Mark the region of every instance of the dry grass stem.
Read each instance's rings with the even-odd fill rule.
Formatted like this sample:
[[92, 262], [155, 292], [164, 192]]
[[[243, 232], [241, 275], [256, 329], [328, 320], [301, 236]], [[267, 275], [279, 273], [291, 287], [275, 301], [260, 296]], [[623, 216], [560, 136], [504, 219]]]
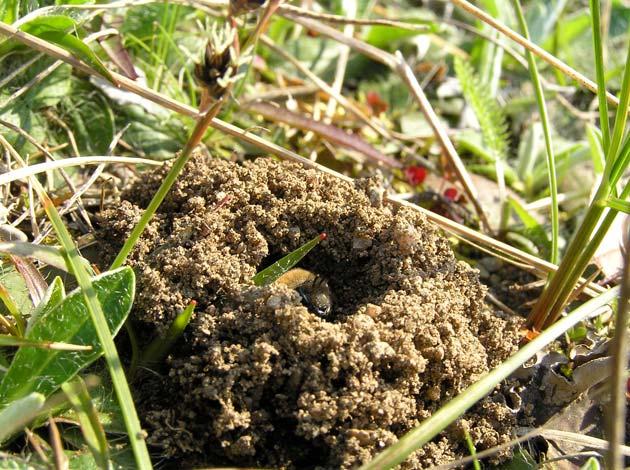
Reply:
[[[482, 21], [486, 23], [512, 40], [525, 48], [570, 78], [576, 81], [582, 86], [597, 94], [598, 87], [594, 82], [560, 60], [537, 45], [525, 38], [494, 18], [465, 0], [450, 0], [455, 4]], [[606, 95], [609, 103], [618, 106], [619, 102], [618, 98], [606, 90]]]

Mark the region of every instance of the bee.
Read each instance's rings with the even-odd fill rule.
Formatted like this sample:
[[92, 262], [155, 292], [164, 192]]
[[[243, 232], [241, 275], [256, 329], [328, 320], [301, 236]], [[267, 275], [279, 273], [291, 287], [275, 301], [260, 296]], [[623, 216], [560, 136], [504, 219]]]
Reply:
[[328, 283], [326, 279], [307, 270], [300, 268], [295, 268], [288, 271], [275, 281], [297, 291], [300, 295], [305, 306], [312, 312], [321, 317], [325, 317], [330, 313], [332, 306], [332, 295]]

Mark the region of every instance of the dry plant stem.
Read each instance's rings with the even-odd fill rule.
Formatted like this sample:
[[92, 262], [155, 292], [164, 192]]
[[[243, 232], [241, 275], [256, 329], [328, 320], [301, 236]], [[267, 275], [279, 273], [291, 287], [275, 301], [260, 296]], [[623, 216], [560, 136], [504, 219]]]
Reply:
[[377, 25], [397, 27], [398, 28], [426, 32], [432, 28], [426, 25], [410, 23], [396, 20], [384, 19], [366, 19], [348, 18], [343, 16], [313, 11], [288, 4], [285, 4], [280, 7], [280, 12], [289, 12], [303, 17], [315, 19], [321, 21], [335, 24], [365, 26]]
[[[55, 157], [33, 137], [21, 128], [10, 123], [0, 118], [0, 125], [8, 128], [19, 134], [33, 145], [50, 161], [55, 161]], [[76, 194], [77, 191], [75, 186], [71, 179], [62, 167], [59, 167], [59, 171], [61, 175], [72, 194]], [[89, 216], [82, 203], [79, 199], [77, 205], [79, 212], [87, 224], [87, 226], [91, 228], [91, 224]], [[74, 141], [74, 138], [70, 139]]]
[[417, 81], [413, 72], [400, 53], [396, 52], [397, 63], [397, 71], [409, 88], [419, 104], [423, 113], [433, 130], [446, 155], [447, 155], [469, 199], [475, 208], [481, 222], [487, 233], [491, 233], [492, 231], [482, 206], [481, 206], [476, 188], [457, 152], [445, 129]]
[[67, 456], [65, 455], [63, 446], [60, 434], [57, 426], [54, 419], [51, 416], [48, 420], [48, 424], [50, 433], [50, 441], [53, 453], [54, 462], [54, 466], [56, 470], [65, 470], [69, 468]]
[[607, 435], [609, 442], [609, 448], [606, 457], [606, 468], [615, 469], [620, 469], [624, 467], [624, 457], [621, 450], [625, 437], [626, 411], [627, 374], [628, 342], [628, 325], [630, 302], [630, 233], [625, 233], [625, 244], [626, 252], [616, 321], [615, 336], [612, 344], [613, 370], [610, 386], [612, 390], [607, 423]]
[[381, 136], [387, 139], [393, 138], [388, 131], [381, 126], [374, 123], [355, 105], [312, 72], [293, 56], [278, 46], [268, 37], [264, 35], [260, 39], [263, 44], [288, 61], [297, 69], [316, 85], [333, 100], [338, 102]]
[[[597, 93], [598, 87], [594, 82], [583, 75], [540, 47], [528, 40], [494, 18], [465, 0], [450, 0], [455, 4], [482, 21], [486, 23], [525, 48], [570, 78], [575, 80], [582, 86], [588, 89], [594, 93]], [[606, 96], [609, 103], [618, 106], [619, 102], [618, 98], [606, 90]]]
[[333, 28], [316, 21], [302, 18], [291, 13], [283, 12], [282, 15], [303, 26], [344, 44], [369, 57], [389, 67], [400, 75], [419, 105], [425, 117], [431, 126], [436, 137], [449, 161], [454, 168], [467, 196], [473, 204], [483, 226], [487, 232], [491, 231], [484, 211], [479, 202], [478, 194], [471, 179], [453, 145], [446, 130], [440, 121], [410, 68], [400, 53], [395, 56], [354, 38], [346, 36]]
[[[336, 95], [340, 95], [344, 80], [349, 57], [350, 49], [347, 45], [340, 45], [340, 49], [336, 69], [335, 75], [332, 87]], [[346, 15], [352, 18], [356, 17], [357, 11], [357, 0], [347, 1], [342, 2], [342, 7], [346, 9]], [[331, 119], [334, 115], [336, 110], [337, 102], [335, 98], [331, 98], [328, 102], [325, 122], [331, 123]], [[355, 28], [353, 24], [347, 23], [344, 27], [343, 34], [349, 37], [353, 37]]]
[[[559, 268], [553, 264], [457, 223], [452, 220], [434, 213], [409, 202], [391, 196], [386, 199], [394, 205], [403, 206], [422, 213], [430, 220], [449, 233], [460, 237], [467, 242], [472, 241], [488, 247], [494, 251], [525, 264], [529, 265], [540, 273], [547, 273], [554, 272]], [[210, 125], [215, 129], [249, 143], [283, 159], [299, 163], [307, 167], [333, 176], [339, 179], [352, 183], [354, 179], [314, 162], [276, 144], [238, 127], [214, 117]], [[99, 76], [97, 72], [62, 49], [0, 22], [0, 33], [13, 36], [17, 40], [33, 48], [70, 64], [74, 67], [88, 74]], [[194, 108], [154, 91], [139, 85], [133, 81], [115, 72], [111, 72], [120, 88], [136, 94], [172, 111], [198, 120], [200, 115]], [[601, 293], [604, 289], [596, 284], [591, 284], [589, 293]]]

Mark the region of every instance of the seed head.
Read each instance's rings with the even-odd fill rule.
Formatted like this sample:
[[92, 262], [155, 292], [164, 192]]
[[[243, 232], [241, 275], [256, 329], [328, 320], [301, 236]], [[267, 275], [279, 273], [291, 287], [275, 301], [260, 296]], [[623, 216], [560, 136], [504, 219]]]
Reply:
[[196, 80], [204, 87], [209, 96], [215, 99], [220, 99], [223, 95], [229, 84], [241, 77], [236, 72], [241, 62], [241, 60], [233, 46], [236, 35], [236, 30], [227, 23], [223, 27], [219, 27], [214, 23], [211, 30], [210, 37], [207, 43], [201, 63], [196, 64], [194, 72]]

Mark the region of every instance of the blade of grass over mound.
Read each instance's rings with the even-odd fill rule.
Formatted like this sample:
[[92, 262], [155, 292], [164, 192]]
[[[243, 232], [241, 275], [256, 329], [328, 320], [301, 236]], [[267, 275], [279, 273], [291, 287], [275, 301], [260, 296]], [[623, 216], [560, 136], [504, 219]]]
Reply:
[[[559, 259], [559, 219], [558, 188], [554, 154], [551, 133], [551, 127], [543, 90], [535, 59], [533, 53], [527, 49], [526, 54], [529, 69], [536, 96], [537, 103], [541, 120], [545, 142], [549, 186], [551, 201], [551, 224], [552, 228], [551, 245], [550, 262], [557, 264]], [[526, 21], [519, 0], [512, 0], [513, 7], [517, 15], [520, 27], [525, 38], [529, 40], [529, 33]]]
[[[558, 270], [542, 293], [528, 318], [529, 327], [539, 330], [549, 325], [558, 319], [572, 291], [616, 217], [618, 211], [608, 208], [606, 202], [616, 194], [619, 180], [627, 168], [630, 161], [627, 156], [625, 135], [630, 101], [630, 44], [628, 44], [627, 55], [620, 94], [610, 144], [606, 151], [605, 165], [603, 176], [595, 195], [566, 251]], [[627, 183], [618, 199], [625, 202], [630, 194], [630, 183]]]
[[326, 233], [322, 233], [311, 240], [258, 273], [252, 278], [253, 283], [258, 286], [265, 286], [274, 282], [285, 273], [294, 267], [309, 252], [323, 240], [327, 237]]
[[[230, 95], [234, 82], [229, 80], [228, 85], [222, 90], [220, 96], [208, 96], [203, 89], [200, 107], [201, 114], [185, 146], [180, 155], [175, 161], [173, 165], [126, 241], [112, 264], [111, 269], [122, 266], [147, 226], [191, 156], [193, 151], [201, 141], [214, 119], [219, 113]], [[243, 47], [246, 49], [250, 44], [254, 43], [263, 32], [271, 16], [278, 7], [279, 0], [270, 1], [252, 35], [247, 38]], [[240, 47], [237, 34], [234, 41], [234, 50], [239, 51]], [[231, 61], [238, 63], [238, 57], [232, 57]]]
[[[56, 208], [37, 179], [29, 178], [55, 231], [64, 251], [64, 255], [75, 276], [84, 298], [88, 312], [97, 334], [98, 340], [102, 348], [113, 384], [123, 416], [138, 468], [152, 468], [151, 462], [131, 393], [117, 350], [104, 313], [94, 288], [90, 274], [82, 262], [82, 258], [70, 234]], [[13, 158], [23, 166], [26, 166], [22, 158], [1, 134], [0, 142], [10, 153]]]
[[405, 434], [400, 440], [378, 455], [371, 461], [362, 466], [360, 470], [383, 470], [392, 468], [405, 461], [408, 456], [428, 442], [467, 411], [471, 407], [494, 389], [501, 382], [537, 353], [573, 326], [599, 312], [600, 308], [613, 302], [619, 294], [619, 288], [613, 288], [577, 308], [568, 315], [544, 331], [529, 343], [524, 346], [510, 358], [498, 366], [441, 408], [417, 427]]

